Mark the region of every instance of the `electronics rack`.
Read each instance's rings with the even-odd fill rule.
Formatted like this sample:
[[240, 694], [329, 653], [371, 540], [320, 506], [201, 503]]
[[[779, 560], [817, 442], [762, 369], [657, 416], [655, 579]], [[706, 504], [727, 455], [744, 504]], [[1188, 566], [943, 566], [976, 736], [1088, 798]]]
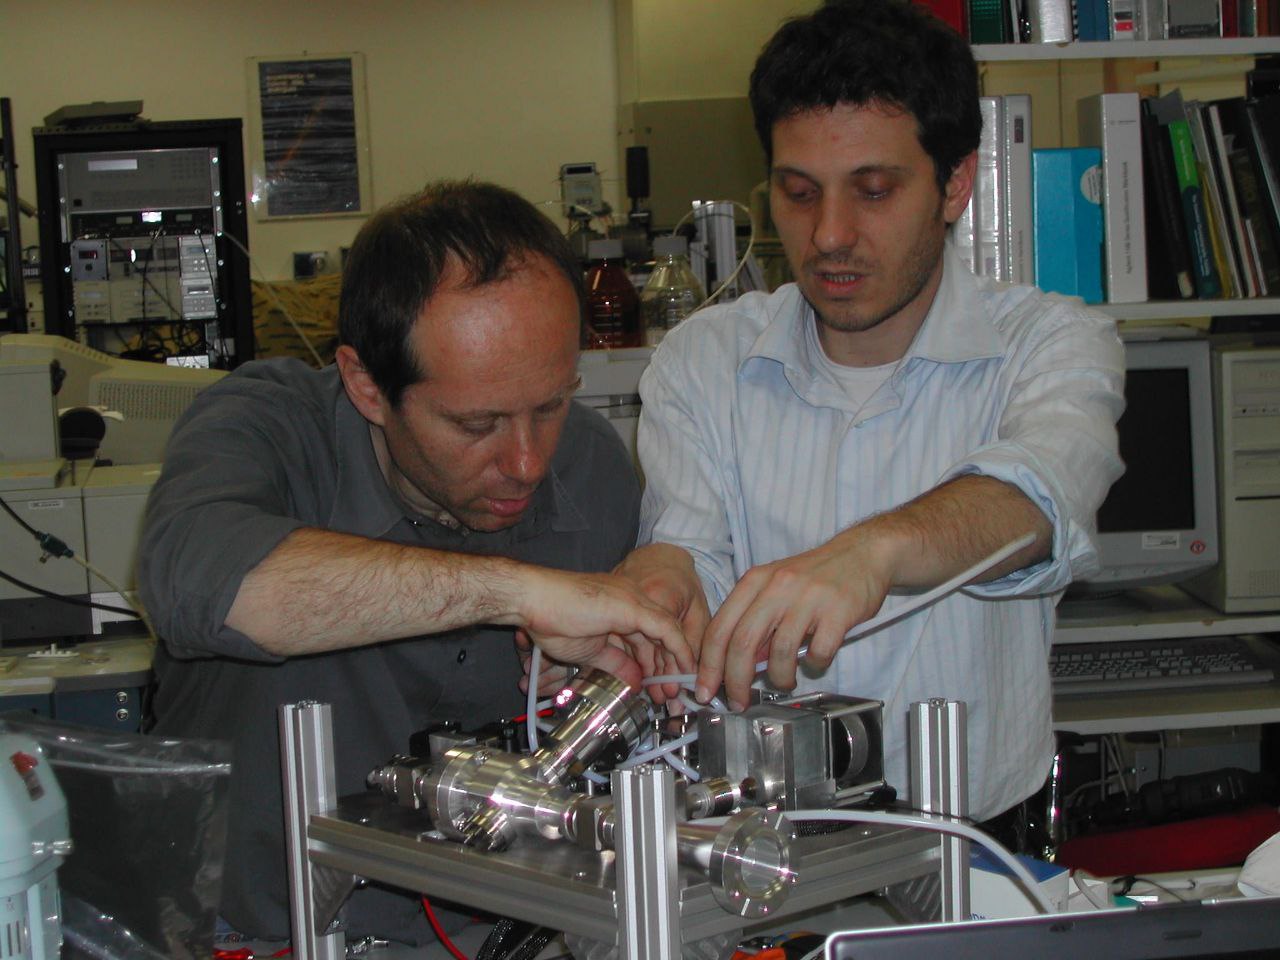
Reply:
[[227, 235], [248, 246], [241, 119], [217, 119], [201, 121], [133, 122], [35, 128], [33, 134], [40, 227], [40, 246], [46, 330], [116, 355], [129, 343], [153, 343], [166, 358], [180, 355], [228, 369], [254, 357], [254, 338], [248, 258]]

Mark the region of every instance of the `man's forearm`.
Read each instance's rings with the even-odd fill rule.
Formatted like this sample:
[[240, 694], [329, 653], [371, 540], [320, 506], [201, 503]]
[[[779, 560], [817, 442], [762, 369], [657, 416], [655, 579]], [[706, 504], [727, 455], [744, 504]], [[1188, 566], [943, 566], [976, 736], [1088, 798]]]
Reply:
[[894, 588], [916, 589], [934, 587], [1028, 533], [1035, 533], [1035, 541], [981, 576], [980, 581], [993, 580], [1049, 557], [1052, 543], [1052, 527], [1047, 517], [1021, 490], [1001, 480], [984, 476], [962, 476], [931, 490], [896, 509], [871, 518], [833, 538], [833, 547], [870, 538], [885, 558]]
[[290, 656], [362, 645], [409, 636], [439, 632], [478, 622], [515, 623], [510, 586], [519, 565], [509, 560], [437, 551], [305, 527], [290, 534], [245, 577], [225, 621], [269, 653]]

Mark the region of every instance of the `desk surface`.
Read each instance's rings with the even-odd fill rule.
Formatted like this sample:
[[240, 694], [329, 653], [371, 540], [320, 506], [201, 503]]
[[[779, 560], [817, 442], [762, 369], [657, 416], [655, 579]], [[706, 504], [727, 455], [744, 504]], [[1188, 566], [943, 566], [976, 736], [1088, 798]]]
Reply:
[[148, 637], [83, 642], [69, 649], [76, 655], [70, 657], [33, 655], [48, 648], [42, 647], [14, 648], [0, 651], [0, 697], [22, 695], [101, 689], [117, 686], [141, 686], [147, 682], [151, 674], [153, 643]]
[[1106, 642], [1120, 640], [1149, 640], [1185, 637], [1280, 632], [1280, 612], [1225, 615], [1174, 586], [1137, 588], [1111, 598], [1063, 601], [1058, 607], [1055, 640], [1065, 642]]
[[[1146, 693], [1134, 691], [1055, 698], [1053, 706], [1054, 729], [1085, 734], [1116, 733], [1280, 722], [1280, 680], [1271, 683]], [[1280, 633], [1280, 613], [1227, 615], [1172, 586], [1142, 588], [1108, 599], [1067, 602], [1059, 605], [1054, 641], [1075, 643], [1171, 639], [1182, 637]]]

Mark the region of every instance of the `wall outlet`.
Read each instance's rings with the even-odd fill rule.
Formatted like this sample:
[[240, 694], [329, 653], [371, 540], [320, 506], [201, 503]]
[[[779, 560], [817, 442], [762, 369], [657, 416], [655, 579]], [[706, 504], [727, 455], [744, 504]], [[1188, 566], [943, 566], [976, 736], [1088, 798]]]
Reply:
[[293, 252], [293, 275], [295, 280], [313, 277], [326, 272], [328, 261], [328, 251]]

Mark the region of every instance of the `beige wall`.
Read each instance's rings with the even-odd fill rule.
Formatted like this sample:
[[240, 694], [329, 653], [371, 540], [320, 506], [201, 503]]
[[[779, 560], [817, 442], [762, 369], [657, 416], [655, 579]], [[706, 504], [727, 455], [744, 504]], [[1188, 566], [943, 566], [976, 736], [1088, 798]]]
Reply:
[[[20, 194], [35, 202], [30, 129], [62, 104], [143, 99], [145, 117], [156, 121], [248, 116], [246, 57], [361, 52], [365, 60], [374, 203], [383, 204], [438, 176], [474, 176], [508, 185], [533, 201], [558, 200], [558, 170], [564, 162], [596, 161], [605, 178], [605, 197], [617, 206], [620, 195], [616, 158], [617, 66], [612, 0], [374, 0], [365, 4], [325, 0], [226, 0], [204, 4], [177, 4], [152, 0], [114, 0], [93, 4], [79, 0], [0, 0], [0, 94], [11, 98], [18, 147]], [[293, 250], [327, 250], [336, 263], [338, 247], [349, 244], [361, 221], [352, 217], [260, 222], [250, 214], [250, 244], [257, 270], [272, 279], [291, 275]], [[35, 243], [35, 223], [24, 221], [24, 242]], [[548, 211], [560, 223], [558, 203]]]

